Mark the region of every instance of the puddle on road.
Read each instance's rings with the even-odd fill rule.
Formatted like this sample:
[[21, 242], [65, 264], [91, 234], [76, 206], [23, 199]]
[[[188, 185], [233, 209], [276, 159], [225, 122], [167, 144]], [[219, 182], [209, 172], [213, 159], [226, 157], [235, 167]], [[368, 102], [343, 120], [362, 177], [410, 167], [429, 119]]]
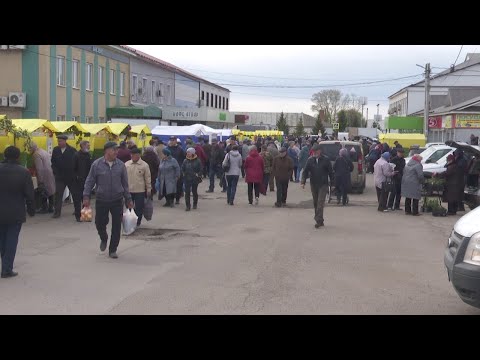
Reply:
[[178, 237], [199, 238], [207, 238], [211, 236], [202, 235], [195, 233], [189, 233], [182, 229], [159, 229], [145, 228], [141, 228], [136, 230], [133, 234], [126, 236], [124, 234], [123, 238], [130, 240], [156, 241], [167, 241], [172, 238]]

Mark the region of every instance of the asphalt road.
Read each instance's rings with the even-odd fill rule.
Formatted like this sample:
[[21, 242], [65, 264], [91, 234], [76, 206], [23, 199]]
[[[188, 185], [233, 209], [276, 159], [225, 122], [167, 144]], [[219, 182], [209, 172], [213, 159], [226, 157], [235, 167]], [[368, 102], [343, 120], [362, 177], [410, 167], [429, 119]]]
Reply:
[[300, 189], [299, 184], [290, 183], [287, 208], [274, 208], [274, 192], [262, 197], [258, 206], [248, 206], [245, 183], [240, 181], [235, 206], [227, 206], [225, 194], [220, 193], [217, 185], [214, 194], [206, 194], [206, 180], [200, 186], [199, 210], [184, 212], [184, 202], [173, 209], [166, 209], [157, 201], [153, 220], [142, 225], [135, 234], [121, 239], [117, 261], [99, 251], [99, 240], [93, 223], [75, 223], [72, 205], [65, 206], [61, 219], [52, 219], [47, 215], [39, 215], [29, 220], [22, 230], [15, 267], [19, 274], [16, 278], [0, 280], [0, 314], [7, 314], [480, 314], [480, 310], [468, 306], [459, 299], [448, 280], [443, 263], [443, 251], [453, 225], [459, 217], [435, 218], [429, 215], [413, 218], [400, 212], [380, 213], [376, 211], [376, 195], [369, 174], [367, 191], [362, 195], [350, 195], [350, 206], [328, 205], [325, 210], [325, 228], [315, 229], [310, 191]]

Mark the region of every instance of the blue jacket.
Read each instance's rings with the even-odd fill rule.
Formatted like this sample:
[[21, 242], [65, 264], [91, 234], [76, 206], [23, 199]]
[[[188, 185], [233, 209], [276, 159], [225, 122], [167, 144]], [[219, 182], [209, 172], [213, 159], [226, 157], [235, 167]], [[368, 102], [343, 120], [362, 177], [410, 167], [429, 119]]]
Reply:
[[294, 167], [298, 167], [299, 160], [297, 154], [297, 152], [292, 148], [288, 148], [287, 153], [287, 155], [291, 158], [294, 163]]

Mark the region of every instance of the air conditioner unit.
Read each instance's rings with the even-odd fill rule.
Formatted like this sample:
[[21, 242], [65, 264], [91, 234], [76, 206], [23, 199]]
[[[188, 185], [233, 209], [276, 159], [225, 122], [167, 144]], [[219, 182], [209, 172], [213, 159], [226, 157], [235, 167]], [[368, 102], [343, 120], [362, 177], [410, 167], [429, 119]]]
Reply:
[[8, 97], [2, 97], [4, 96], [0, 97], [0, 107], [7, 107], [8, 105]]
[[156, 92], [156, 96], [158, 97], [162, 97], [162, 91], [161, 90], [157, 90]]
[[9, 105], [10, 107], [14, 107], [25, 108], [26, 106], [26, 94], [21, 92], [10, 92], [9, 95]]
[[16, 49], [25, 50], [26, 46], [27, 45], [9, 45], [9, 48], [12, 49]]

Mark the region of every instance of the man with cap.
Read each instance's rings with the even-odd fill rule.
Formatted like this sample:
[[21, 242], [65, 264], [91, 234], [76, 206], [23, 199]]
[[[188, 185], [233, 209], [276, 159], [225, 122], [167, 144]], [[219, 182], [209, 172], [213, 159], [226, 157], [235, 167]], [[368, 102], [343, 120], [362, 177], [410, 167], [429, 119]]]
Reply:
[[193, 147], [189, 147], [186, 152], [186, 158], [181, 166], [181, 172], [182, 172], [185, 184], [185, 197], [186, 211], [190, 211], [191, 207], [190, 194], [193, 193], [193, 209], [197, 209], [198, 199], [198, 185], [201, 178], [202, 167], [201, 162], [196, 155], [196, 151]]
[[35, 216], [34, 197], [34, 191], [32, 178], [28, 170], [19, 164], [20, 150], [14, 146], [10, 146], [5, 149], [4, 154], [5, 160], [0, 165], [0, 198], [2, 202], [0, 209], [0, 243], [1, 265], [1, 278], [10, 278], [19, 275], [13, 269], [19, 234], [23, 224], [26, 220], [26, 212], [31, 216]]
[[141, 159], [141, 150], [135, 147], [131, 152], [132, 159], [126, 162], [125, 166], [127, 170], [129, 189], [134, 205], [134, 209], [137, 216], [137, 226], [141, 225], [143, 214], [145, 199], [146, 197], [150, 198], [152, 190], [151, 174], [149, 165]]
[[389, 163], [390, 158], [391, 156], [390, 152], [386, 151], [381, 156], [374, 164], [374, 179], [377, 195], [378, 205], [378, 211], [388, 212], [387, 205], [387, 198], [388, 194], [387, 192], [386, 183], [387, 179], [392, 177], [396, 174], [393, 170]]
[[[83, 197], [82, 196], [85, 184], [85, 181], [89, 173], [92, 162], [90, 154], [90, 143], [84, 140], [80, 142], [80, 150], [75, 154], [74, 163], [74, 168], [76, 185], [79, 192], [79, 198]], [[80, 222], [80, 209], [75, 208], [75, 214], [77, 222]]]
[[216, 175], [221, 176], [223, 173], [222, 167], [222, 163], [224, 159], [224, 154], [223, 150], [219, 147], [217, 139], [213, 138], [212, 141], [211, 150], [209, 156], [209, 162], [210, 166], [209, 173], [210, 183], [209, 188], [206, 192], [210, 193], [214, 193], [214, 184]]
[[306, 179], [310, 177], [310, 184], [315, 212], [315, 216], [314, 218], [316, 222], [315, 229], [324, 226], [324, 221], [323, 210], [329, 184], [333, 182], [333, 171], [331, 163], [328, 157], [322, 155], [321, 145], [317, 144], [312, 147], [313, 152], [313, 156], [307, 160], [302, 176], [301, 185], [304, 190], [305, 187]]
[[[172, 157], [177, 160], [178, 164], [181, 165], [185, 159], [185, 153], [182, 147], [178, 144], [178, 140], [175, 136], [171, 136], [167, 149], [170, 150]], [[175, 204], [180, 204], [180, 198], [183, 197], [183, 177], [180, 173], [180, 177], [177, 181], [177, 190], [175, 196], [176, 201]]]
[[277, 190], [277, 200], [274, 206], [278, 207], [286, 206], [286, 202], [289, 180], [292, 174], [294, 168], [294, 164], [292, 159], [287, 155], [287, 148], [283, 148], [279, 151], [279, 155], [273, 159], [272, 171], [271, 174], [275, 178]]
[[53, 218], [59, 218], [61, 215], [64, 191], [67, 186], [72, 196], [75, 210], [75, 214], [80, 214], [81, 208], [81, 192], [75, 179], [75, 172], [74, 168], [75, 164], [75, 158], [76, 150], [67, 144], [68, 137], [65, 135], [57, 135], [58, 145], [53, 149], [51, 162], [56, 184], [55, 201], [55, 206]]
[[123, 201], [124, 199], [129, 209], [133, 209], [133, 204], [128, 183], [128, 177], [126, 168], [124, 163], [117, 159], [118, 145], [114, 142], [107, 142], [104, 146], [104, 156], [94, 161], [92, 165], [88, 176], [85, 183], [85, 187], [83, 193], [83, 205], [90, 208], [90, 201], [92, 189], [96, 184], [95, 224], [101, 241], [100, 250], [105, 251], [107, 246], [108, 236], [106, 227], [109, 221], [109, 212], [112, 216], [111, 238], [109, 248], [109, 256], [114, 259], [118, 258], [116, 253], [119, 243], [122, 223], [123, 209]]
[[390, 192], [388, 200], [388, 210], [401, 210], [400, 206], [401, 196], [401, 188], [403, 172], [406, 164], [404, 157], [404, 148], [394, 148], [391, 152], [392, 156], [391, 163], [395, 165], [395, 170], [397, 173], [393, 176], [394, 184], [394, 190]]

